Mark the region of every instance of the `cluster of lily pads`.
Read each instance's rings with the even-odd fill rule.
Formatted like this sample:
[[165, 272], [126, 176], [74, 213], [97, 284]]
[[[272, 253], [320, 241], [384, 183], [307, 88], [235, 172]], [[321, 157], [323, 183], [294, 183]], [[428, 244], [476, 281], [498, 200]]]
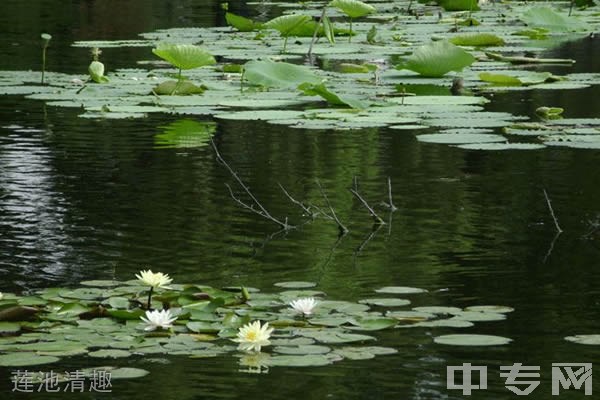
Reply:
[[[272, 3], [283, 10], [283, 15], [261, 23], [227, 12], [229, 27], [168, 29], [142, 34], [140, 40], [75, 42], [76, 47], [100, 48], [132, 46], [154, 47], [153, 53], [177, 69], [156, 68], [158, 60], [139, 61], [140, 68], [124, 69], [109, 72], [110, 81], [100, 79], [96, 69], [94, 81], [81, 86], [85, 77], [47, 72], [45, 86], [32, 85], [40, 76], [34, 71], [0, 71], [0, 93], [25, 95], [29, 98], [42, 100], [53, 106], [81, 108], [84, 118], [137, 118], [152, 113], [176, 114], [190, 118], [201, 116], [218, 120], [263, 120], [273, 124], [305, 129], [356, 129], [378, 127], [422, 132], [418, 140], [456, 145], [471, 149], [536, 149], [551, 145], [600, 148], [600, 122], [599, 118], [579, 119], [558, 119], [562, 111], [551, 104], [541, 104], [537, 116], [516, 116], [508, 113], [485, 111], [486, 94], [502, 91], [581, 89], [599, 82], [600, 75], [591, 73], [555, 75], [549, 72], [536, 72], [523, 68], [557, 63], [569, 66], [574, 60], [538, 58], [541, 52], [562, 41], [582, 37], [596, 30], [600, 24], [600, 15], [593, 7], [577, 10], [568, 16], [564, 3], [545, 2], [542, 6], [516, 3], [478, 5], [469, 0], [441, 1], [439, 5], [426, 5], [405, 1], [383, 2], [363, 2], [356, 0], [335, 0], [331, 2]], [[161, 145], [169, 147], [206, 145], [215, 129], [215, 122], [208, 121]], [[302, 65], [308, 51], [320, 67]], [[349, 28], [338, 28], [338, 20], [354, 21]], [[341, 35], [353, 41], [337, 40]], [[94, 62], [100, 62], [95, 50]]]
[[[474, 322], [503, 320], [513, 308], [502, 306], [475, 306], [464, 309], [453, 307], [418, 307], [403, 311], [398, 308], [408, 306], [411, 302], [396, 295], [417, 295], [427, 293], [424, 289], [408, 287], [386, 287], [376, 290], [380, 297], [369, 298], [354, 302], [330, 300], [310, 282], [283, 282], [276, 284], [282, 291], [275, 293], [262, 293], [257, 289], [239, 287], [215, 288], [194, 284], [174, 284], [167, 274], [142, 271], [135, 280], [123, 282], [98, 280], [83, 282], [79, 288], [49, 288], [21, 295], [5, 293], [0, 296], [0, 366], [24, 366], [54, 363], [62, 357], [79, 356], [113, 359], [157, 354], [186, 356], [193, 358], [215, 357], [232, 352], [240, 357], [240, 364], [257, 373], [271, 366], [312, 366], [325, 365], [345, 359], [358, 360], [398, 352], [393, 348], [373, 345], [377, 338], [364, 332], [398, 328], [465, 328], [473, 326]], [[486, 335], [442, 335], [434, 339], [436, 343], [462, 345], [497, 345], [509, 343], [511, 339]], [[144, 370], [128, 369], [121, 372], [123, 376], [144, 375]]]

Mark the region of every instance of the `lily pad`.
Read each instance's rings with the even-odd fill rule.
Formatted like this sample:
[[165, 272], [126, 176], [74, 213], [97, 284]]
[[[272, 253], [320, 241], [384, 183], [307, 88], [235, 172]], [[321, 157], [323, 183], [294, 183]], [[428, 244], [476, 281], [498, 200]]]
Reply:
[[427, 292], [427, 290], [419, 288], [410, 287], [402, 286], [389, 286], [387, 287], [383, 287], [375, 290], [375, 292], [379, 293], [394, 294], [410, 294], [423, 293]]
[[54, 363], [60, 360], [58, 357], [52, 356], [48, 356], [38, 355], [34, 353], [11, 353], [9, 354], [4, 354], [0, 355], [0, 366], [10, 367], [14, 367], [27, 366], [49, 364]]
[[333, 361], [329, 358], [321, 354], [312, 354], [310, 355], [279, 355], [273, 356], [268, 359], [268, 365], [273, 366], [298, 367], [312, 367], [330, 365]]
[[473, 306], [467, 307], [463, 310], [468, 311], [484, 312], [499, 313], [509, 313], [514, 311], [514, 308], [508, 306], [494, 305], [482, 305], [478, 306]]
[[589, 334], [585, 335], [579, 335], [569, 336], [565, 337], [565, 340], [571, 342], [579, 344], [590, 345], [600, 345], [600, 334]]
[[99, 350], [88, 353], [88, 355], [92, 357], [103, 358], [123, 358], [130, 357], [131, 353], [127, 351], [123, 350], [115, 349], [101, 349], [103, 350]]
[[281, 354], [298, 355], [321, 354], [325, 354], [330, 352], [331, 348], [325, 346], [313, 345], [305, 345], [301, 346], [278, 346], [273, 348], [273, 351]]
[[511, 343], [512, 339], [500, 336], [490, 335], [466, 334], [453, 334], [449, 335], [444, 335], [433, 338], [435, 343], [457, 346], [492, 346], [505, 345]]
[[302, 289], [315, 287], [318, 285], [317, 284], [313, 282], [303, 281], [287, 281], [285, 282], [279, 282], [274, 284], [274, 286], [290, 289]]
[[409, 305], [411, 303], [410, 300], [395, 298], [374, 298], [370, 299], [364, 299], [359, 301], [359, 303], [385, 307], [396, 307]]

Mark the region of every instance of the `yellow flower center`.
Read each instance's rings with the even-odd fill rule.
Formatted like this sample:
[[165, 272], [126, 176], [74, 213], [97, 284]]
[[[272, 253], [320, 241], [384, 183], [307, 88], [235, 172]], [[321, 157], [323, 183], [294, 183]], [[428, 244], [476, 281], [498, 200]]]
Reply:
[[257, 337], [257, 333], [255, 331], [251, 331], [247, 333], [246, 338], [247, 340], [251, 341], [255, 341]]

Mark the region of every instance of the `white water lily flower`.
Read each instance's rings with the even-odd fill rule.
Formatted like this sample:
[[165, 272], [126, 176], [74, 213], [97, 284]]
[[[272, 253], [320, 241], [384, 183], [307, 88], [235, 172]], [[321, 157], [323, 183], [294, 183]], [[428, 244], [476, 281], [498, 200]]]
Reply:
[[0, 292], [0, 300], [2, 300], [3, 296], [2, 292]]
[[307, 316], [312, 314], [313, 310], [318, 303], [314, 298], [310, 297], [311, 298], [303, 298], [290, 302], [290, 306], [297, 312]]
[[141, 270], [140, 274], [136, 274], [136, 277], [144, 284], [150, 286], [154, 288], [169, 288], [167, 285], [171, 283], [172, 279], [166, 274], [161, 273], [163, 272], [154, 273], [150, 270], [145, 270], [147, 271]]
[[269, 327], [267, 322], [261, 327], [260, 321], [255, 321], [245, 325], [240, 328], [236, 339], [232, 340], [241, 344], [237, 347], [241, 350], [246, 351], [253, 351], [260, 352], [262, 347], [270, 344], [269, 338], [274, 329]]
[[158, 328], [168, 329], [172, 327], [172, 323], [178, 318], [172, 314], [170, 310], [155, 310], [153, 311], [146, 311], [146, 318], [140, 317], [147, 325], [144, 330], [149, 331], [153, 331]]

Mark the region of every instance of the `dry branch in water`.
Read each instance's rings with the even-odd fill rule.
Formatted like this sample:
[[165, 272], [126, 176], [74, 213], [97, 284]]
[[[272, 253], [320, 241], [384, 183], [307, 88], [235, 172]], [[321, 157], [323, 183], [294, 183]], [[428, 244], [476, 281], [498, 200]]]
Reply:
[[218, 150], [216, 145], [212, 139], [211, 141], [212, 146], [216, 154], [218, 161], [222, 163], [258, 208], [253, 205], [249, 205], [236, 197], [230, 185], [225, 184], [229, 190], [231, 197], [239, 204], [243, 207], [281, 226], [285, 231], [294, 228], [294, 227], [288, 224], [288, 220], [282, 221], [272, 216], [251, 192], [249, 188], [223, 158]]

